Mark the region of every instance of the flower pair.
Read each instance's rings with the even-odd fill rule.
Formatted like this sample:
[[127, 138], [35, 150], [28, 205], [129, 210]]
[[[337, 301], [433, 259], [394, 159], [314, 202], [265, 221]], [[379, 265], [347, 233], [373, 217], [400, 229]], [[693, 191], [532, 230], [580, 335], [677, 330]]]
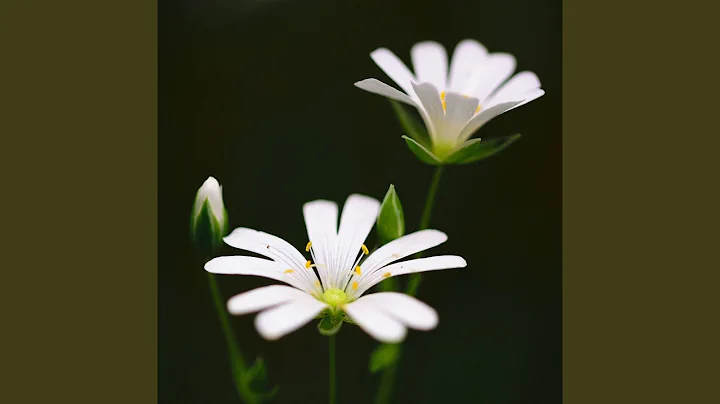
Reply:
[[426, 330], [434, 328], [438, 322], [438, 316], [431, 307], [408, 295], [392, 292], [375, 293], [363, 296], [366, 291], [386, 278], [417, 272], [466, 267], [464, 258], [452, 255], [397, 261], [445, 242], [448, 236], [438, 230], [423, 230], [395, 239], [371, 253], [364, 243], [376, 221], [380, 204], [375, 198], [354, 194], [347, 198], [338, 223], [338, 206], [333, 201], [319, 200], [306, 203], [303, 210], [309, 241], [304, 249], [309, 259], [289, 243], [278, 237], [248, 228], [239, 228], [223, 239], [228, 245], [266, 257], [226, 256], [215, 258], [204, 266], [211, 273], [261, 276], [286, 283], [291, 286], [275, 285], [258, 288], [233, 297], [228, 302], [228, 310], [235, 315], [260, 312], [255, 321], [258, 332], [266, 339], [274, 340], [299, 328], [318, 316], [353, 322], [377, 340], [390, 343], [403, 341], [407, 328]]

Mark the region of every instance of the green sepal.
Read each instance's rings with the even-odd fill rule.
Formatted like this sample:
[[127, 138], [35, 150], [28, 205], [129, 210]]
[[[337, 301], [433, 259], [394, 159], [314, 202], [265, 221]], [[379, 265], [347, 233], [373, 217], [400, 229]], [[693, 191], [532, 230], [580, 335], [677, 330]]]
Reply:
[[389, 100], [400, 124], [404, 132], [417, 142], [427, 148], [430, 144], [430, 137], [425, 127], [424, 123], [420, 121], [417, 117], [412, 114], [408, 107], [397, 101], [393, 100]]
[[408, 147], [413, 153], [417, 157], [423, 162], [430, 165], [439, 165], [442, 163], [441, 160], [425, 147], [420, 144], [411, 138], [407, 136], [403, 135], [403, 140], [404, 138]]
[[521, 137], [520, 133], [514, 135], [484, 140], [478, 139], [473, 139], [465, 142], [462, 146], [447, 158], [445, 162], [449, 164], [466, 164], [478, 161], [494, 155], [509, 146]]
[[317, 328], [321, 335], [327, 336], [331, 336], [337, 334], [340, 330], [343, 323], [343, 315], [327, 315], [321, 319], [318, 323]]
[[[197, 215], [194, 215], [195, 209], [193, 206], [193, 214], [191, 214], [190, 231], [191, 238], [197, 249], [201, 251], [204, 255], [210, 255], [219, 247], [223, 244], [223, 238], [227, 233], [227, 221], [222, 224], [218, 221], [217, 217], [213, 215], [208, 200], [206, 199]], [[227, 213], [224, 211], [225, 217], [227, 217]]]
[[405, 233], [405, 225], [403, 209], [398, 195], [393, 184], [391, 184], [381, 204], [376, 223], [376, 228], [381, 246], [404, 235]]
[[376, 373], [395, 363], [398, 359], [400, 354], [400, 348], [398, 344], [380, 344], [371, 354], [369, 364], [369, 369], [370, 373]]

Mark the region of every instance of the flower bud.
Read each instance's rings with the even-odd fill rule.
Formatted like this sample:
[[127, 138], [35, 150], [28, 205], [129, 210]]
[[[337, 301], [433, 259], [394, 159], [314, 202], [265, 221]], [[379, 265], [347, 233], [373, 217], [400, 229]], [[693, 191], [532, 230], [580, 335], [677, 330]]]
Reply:
[[222, 195], [222, 188], [216, 179], [211, 175], [203, 184], [197, 192], [191, 217], [191, 235], [194, 242], [202, 249], [208, 248], [213, 249], [222, 244], [222, 239], [227, 233], [227, 213], [224, 206]]

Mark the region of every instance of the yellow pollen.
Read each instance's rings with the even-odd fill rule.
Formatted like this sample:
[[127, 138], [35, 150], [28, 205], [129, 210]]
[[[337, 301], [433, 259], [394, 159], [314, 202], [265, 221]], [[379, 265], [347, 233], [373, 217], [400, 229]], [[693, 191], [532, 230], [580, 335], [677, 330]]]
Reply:
[[362, 250], [365, 255], [368, 255], [369, 253], [369, 251], [367, 247], [365, 246], [367, 245], [362, 244], [361, 247]]
[[391, 274], [390, 272], [387, 272], [383, 274], [382, 277], [385, 278], [389, 277]]
[[480, 111], [482, 108], [479, 104], [475, 111], [475, 113], [481, 112]]
[[289, 274], [294, 272], [294, 270], [290, 269], [288, 269], [284, 271], [284, 274]]
[[312, 266], [311, 263], [311, 262], [309, 259], [305, 264], [305, 268], [308, 269]]
[[308, 241], [307, 245], [306, 243], [305, 251], [308, 252], [309, 252], [309, 251], [312, 246], [312, 242], [310, 241]]
[[320, 282], [316, 280], [314, 284], [316, 287], [320, 287]]
[[353, 290], [357, 290], [358, 288], [358, 284], [357, 282], [353, 282], [352, 284], [352, 288]]
[[355, 271], [355, 272], [359, 277], [361, 274], [361, 268], [360, 266], [356, 266]]
[[446, 110], [445, 91], [444, 91], [440, 93], [440, 96], [442, 107], [444, 111]]

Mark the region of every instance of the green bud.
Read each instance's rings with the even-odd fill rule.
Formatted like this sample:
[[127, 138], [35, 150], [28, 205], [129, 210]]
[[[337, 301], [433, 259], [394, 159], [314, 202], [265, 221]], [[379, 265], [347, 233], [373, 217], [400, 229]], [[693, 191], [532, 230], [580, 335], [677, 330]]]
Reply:
[[380, 245], [383, 245], [404, 235], [405, 233], [405, 226], [403, 209], [399, 198], [395, 190], [394, 185], [391, 184], [382, 202], [379, 212], [376, 224]]
[[213, 249], [222, 244], [222, 239], [227, 233], [228, 224], [227, 219], [227, 213], [224, 206], [222, 195], [222, 188], [215, 178], [209, 177], [203, 184], [197, 192], [191, 216], [191, 236], [193, 240], [200, 249], [205, 250], [208, 248]]

